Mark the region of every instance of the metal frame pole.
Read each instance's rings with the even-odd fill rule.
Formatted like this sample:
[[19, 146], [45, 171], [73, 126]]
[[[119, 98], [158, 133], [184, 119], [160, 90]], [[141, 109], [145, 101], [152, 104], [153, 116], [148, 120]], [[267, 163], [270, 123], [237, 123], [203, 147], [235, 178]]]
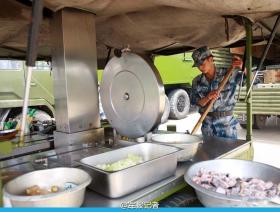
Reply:
[[[252, 77], [252, 24], [250, 20], [246, 19], [245, 18], [246, 37], [246, 66], [247, 72], [246, 89], [247, 93], [249, 91]], [[247, 141], [251, 141], [252, 139], [252, 121], [253, 123], [252, 114], [252, 92], [250, 92], [247, 99], [246, 103], [247, 109], [247, 130], [246, 139]]]
[[19, 144], [22, 145], [24, 144], [24, 140], [26, 124], [27, 112], [28, 108], [28, 104], [32, 74], [32, 69], [35, 65], [36, 60], [37, 56], [37, 50], [38, 42], [39, 30], [40, 24], [42, 20], [43, 0], [37, 0], [32, 2], [32, 13], [30, 29], [29, 28], [28, 45], [27, 58], [26, 62], [27, 68], [27, 76], [25, 84], [25, 89], [23, 105], [20, 132], [20, 137]]
[[269, 50], [274, 38], [276, 34], [277, 28], [280, 23], [280, 15], [279, 15], [276, 20], [272, 31], [268, 42], [262, 55], [260, 63], [259, 63], [257, 71], [256, 71], [252, 81], [250, 85], [249, 90], [248, 89], [246, 95], [245, 100], [246, 100], [248, 96], [252, 89], [254, 82], [255, 81], [259, 71], [262, 69], [263, 63]]
[[0, 207], [3, 207], [3, 196], [2, 189], [3, 189], [2, 186], [3, 188], [2, 183], [2, 177], [1, 168], [0, 171]]

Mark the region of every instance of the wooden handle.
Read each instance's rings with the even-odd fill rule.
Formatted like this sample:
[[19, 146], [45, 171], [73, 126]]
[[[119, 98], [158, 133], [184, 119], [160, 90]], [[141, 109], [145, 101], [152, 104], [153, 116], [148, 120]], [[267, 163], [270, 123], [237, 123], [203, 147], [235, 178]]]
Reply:
[[[192, 136], [197, 131], [207, 115], [211, 109], [216, 100], [214, 99], [212, 99], [209, 104], [208, 104], [206, 109], [203, 113], [193, 129], [191, 133]], [[232, 68], [230, 68], [227, 72], [219, 86], [217, 90], [219, 94], [223, 89], [224, 87], [230, 78], [230, 77], [232, 74], [234, 69]]]

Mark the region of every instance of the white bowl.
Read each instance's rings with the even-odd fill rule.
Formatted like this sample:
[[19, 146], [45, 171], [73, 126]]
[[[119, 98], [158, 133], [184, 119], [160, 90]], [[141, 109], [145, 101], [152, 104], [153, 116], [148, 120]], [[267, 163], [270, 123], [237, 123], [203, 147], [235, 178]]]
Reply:
[[[36, 171], [24, 174], [10, 181], [4, 186], [3, 190], [4, 202], [4, 206], [17, 207], [80, 207], [84, 200], [85, 191], [86, 187], [90, 184], [91, 180], [90, 175], [86, 172], [80, 169], [76, 168], [63, 168], [56, 168]], [[55, 185], [61, 188], [65, 187], [65, 183], [72, 183], [76, 185], [72, 188], [54, 193], [43, 195], [29, 196], [25, 195], [26, 189], [35, 185], [37, 185], [42, 188], [49, 188]]]
[[181, 148], [182, 150], [177, 153], [177, 158], [179, 162], [182, 162], [187, 161], [193, 158], [197, 151], [200, 143], [202, 143], [202, 138], [198, 137], [199, 136], [185, 134], [177, 133], [172, 133], [170, 134], [154, 134], [151, 139], [153, 143], [154, 142], [161, 144], [173, 146]]

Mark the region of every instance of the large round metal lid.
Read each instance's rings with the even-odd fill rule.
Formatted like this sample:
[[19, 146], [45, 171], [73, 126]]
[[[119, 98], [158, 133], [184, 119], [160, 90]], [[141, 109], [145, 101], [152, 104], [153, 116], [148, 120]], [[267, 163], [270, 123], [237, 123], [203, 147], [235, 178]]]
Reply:
[[141, 56], [131, 53], [123, 53], [121, 57], [113, 57], [106, 66], [103, 73], [102, 81], [100, 87], [101, 102], [106, 116], [112, 127], [116, 129], [119, 134], [132, 138], [137, 138], [142, 136], [153, 129], [153, 127], [159, 124], [164, 110], [165, 100], [164, 88], [158, 72], [155, 67], [144, 60]]

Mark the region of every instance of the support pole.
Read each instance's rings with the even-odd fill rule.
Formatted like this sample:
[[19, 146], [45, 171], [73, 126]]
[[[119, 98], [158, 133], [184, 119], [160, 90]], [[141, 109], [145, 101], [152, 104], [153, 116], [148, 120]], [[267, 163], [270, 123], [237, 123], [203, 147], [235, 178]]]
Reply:
[[[247, 19], [245, 19], [246, 37], [246, 66], [247, 72], [246, 89], [247, 93], [249, 91], [252, 77], [252, 23]], [[252, 121], [253, 123], [252, 114], [252, 92], [250, 92], [247, 99], [246, 103], [247, 109], [247, 132], [246, 139], [247, 141], [251, 141], [252, 139]]]
[[37, 0], [32, 2], [32, 13], [31, 24], [29, 32], [28, 43], [28, 47], [26, 64], [27, 66], [27, 76], [25, 84], [24, 103], [23, 102], [22, 116], [20, 132], [20, 139], [19, 144], [22, 145], [24, 144], [24, 139], [26, 124], [27, 113], [30, 88], [32, 76], [32, 69], [35, 65], [36, 60], [37, 56], [37, 49], [38, 43], [39, 29], [42, 18], [43, 1], [41, 0]]
[[263, 63], [269, 50], [275, 36], [277, 31], [277, 28], [280, 23], [280, 16], [278, 16], [276, 20], [272, 31], [268, 42], [266, 46], [262, 55], [261, 60], [258, 66], [257, 71], [256, 71], [252, 81], [251, 82], [250, 87], [249, 85], [249, 90], [247, 90], [247, 91], [245, 99], [245, 101], [248, 97], [248, 95], [251, 91], [257, 76], [259, 72], [262, 68], [263, 67]]

